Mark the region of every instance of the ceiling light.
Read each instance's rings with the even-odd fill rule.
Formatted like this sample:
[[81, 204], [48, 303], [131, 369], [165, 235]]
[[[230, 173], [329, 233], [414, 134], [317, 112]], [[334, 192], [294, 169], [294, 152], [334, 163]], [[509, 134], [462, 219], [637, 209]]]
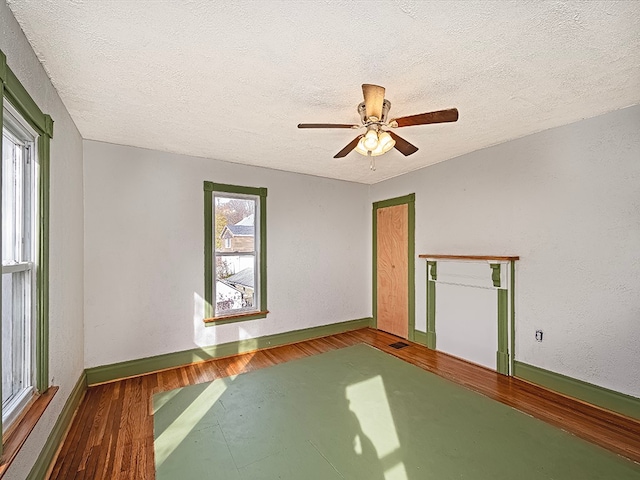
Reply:
[[[362, 124], [307, 123], [298, 124], [298, 128], [351, 128], [355, 129], [366, 128], [365, 135], [360, 134], [335, 155], [334, 158], [342, 158], [348, 155], [354, 148], [358, 153], [371, 158], [383, 154], [395, 147], [402, 155], [408, 156], [417, 152], [418, 148], [389, 130], [401, 127], [439, 123], [454, 122], [458, 120], [458, 110], [453, 108], [389, 119], [388, 115], [392, 104], [384, 97], [385, 91], [384, 87], [371, 84], [362, 84], [364, 101], [356, 107]], [[372, 162], [372, 170], [374, 166]]]
[[376, 149], [372, 153], [374, 156], [378, 150], [380, 151], [379, 155], [383, 154], [387, 152], [395, 146], [395, 141], [388, 132], [384, 131], [379, 133], [378, 138], [378, 145]]
[[[369, 130], [366, 135], [362, 136], [355, 148], [357, 152], [365, 156], [379, 156], [391, 150], [395, 145], [395, 141], [388, 132], [384, 131], [378, 133], [373, 130]], [[375, 143], [375, 146], [369, 147]], [[376, 138], [372, 138], [374, 134]]]
[[369, 129], [366, 133], [364, 137], [363, 146], [369, 151], [375, 150], [378, 145], [378, 136], [377, 131], [373, 129]]
[[362, 155], [367, 156], [369, 155], [369, 151], [364, 145], [364, 141], [365, 137], [363, 136], [362, 136], [359, 141], [355, 148], [356, 151]]

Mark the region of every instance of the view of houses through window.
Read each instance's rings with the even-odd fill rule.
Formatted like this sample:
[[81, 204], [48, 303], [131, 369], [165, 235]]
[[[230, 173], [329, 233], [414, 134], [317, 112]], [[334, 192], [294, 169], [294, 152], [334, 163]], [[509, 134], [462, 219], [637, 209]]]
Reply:
[[256, 205], [260, 200], [258, 196], [248, 195], [240, 195], [214, 192], [215, 222], [214, 236], [215, 240], [215, 304], [216, 316], [223, 316], [229, 314], [257, 311], [256, 274], [259, 270], [257, 262], [259, 257], [257, 253], [259, 246], [256, 241], [257, 236]]

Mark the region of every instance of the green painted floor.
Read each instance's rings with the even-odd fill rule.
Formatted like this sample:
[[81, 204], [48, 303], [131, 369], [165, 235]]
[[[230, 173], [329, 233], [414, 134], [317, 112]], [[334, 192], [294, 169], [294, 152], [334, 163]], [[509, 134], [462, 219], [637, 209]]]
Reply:
[[358, 345], [235, 376], [154, 395], [154, 427], [157, 480], [219, 479], [224, 480], [289, 479], [293, 480], [374, 479], [445, 479], [495, 480], [516, 478], [520, 480], [561, 479], [640, 479], [640, 465], [634, 463], [499, 403], [475, 393], [366, 345]]

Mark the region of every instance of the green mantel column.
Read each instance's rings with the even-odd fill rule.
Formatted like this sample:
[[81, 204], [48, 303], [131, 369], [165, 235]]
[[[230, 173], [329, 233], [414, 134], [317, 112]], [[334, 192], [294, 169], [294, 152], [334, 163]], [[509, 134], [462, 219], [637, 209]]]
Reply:
[[[435, 328], [436, 312], [435, 295], [436, 291], [437, 267], [437, 262], [433, 261], [427, 261], [427, 290], [426, 294], [427, 302], [427, 347], [436, 350], [436, 333]], [[432, 279], [430, 281], [430, 274]]]

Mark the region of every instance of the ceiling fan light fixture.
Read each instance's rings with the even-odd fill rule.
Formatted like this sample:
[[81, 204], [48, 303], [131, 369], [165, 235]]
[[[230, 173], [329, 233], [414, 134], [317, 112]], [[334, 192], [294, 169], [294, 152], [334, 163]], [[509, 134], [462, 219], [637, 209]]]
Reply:
[[364, 142], [365, 138], [366, 137], [362, 136], [359, 141], [355, 148], [356, 152], [360, 153], [361, 155], [368, 156], [369, 154], [369, 150], [365, 147]]
[[[384, 131], [380, 132], [376, 132], [375, 130], [369, 130], [365, 135], [361, 137], [355, 148], [356, 151], [362, 155], [367, 156], [379, 156], [391, 150], [395, 145], [395, 141], [388, 132]], [[368, 140], [372, 139], [373, 135], [375, 135], [375, 145], [372, 149], [373, 140], [370, 144]]]
[[378, 146], [379, 142], [378, 135], [377, 131], [373, 129], [369, 129], [363, 138], [363, 144], [365, 148], [369, 151], [375, 150]]
[[376, 149], [370, 152], [370, 156], [374, 157], [379, 156], [385, 153], [380, 147], [377, 147]]
[[381, 154], [385, 153], [392, 149], [395, 145], [395, 141], [388, 132], [384, 131], [379, 133], [378, 138], [378, 146], [375, 150], [381, 150]]
[[459, 116], [458, 110], [453, 108], [400, 117], [388, 120], [391, 103], [384, 98], [385, 91], [384, 87], [371, 84], [362, 84], [364, 101], [357, 105], [357, 109], [362, 125], [346, 124], [309, 123], [298, 124], [298, 128], [365, 128], [366, 132], [356, 137], [334, 156], [334, 158], [342, 158], [348, 155], [351, 151], [356, 150], [359, 154], [370, 157], [371, 169], [375, 170], [375, 157], [383, 154], [394, 148], [406, 157], [417, 152], [419, 148], [388, 129], [420, 125], [437, 124], [457, 121]]

